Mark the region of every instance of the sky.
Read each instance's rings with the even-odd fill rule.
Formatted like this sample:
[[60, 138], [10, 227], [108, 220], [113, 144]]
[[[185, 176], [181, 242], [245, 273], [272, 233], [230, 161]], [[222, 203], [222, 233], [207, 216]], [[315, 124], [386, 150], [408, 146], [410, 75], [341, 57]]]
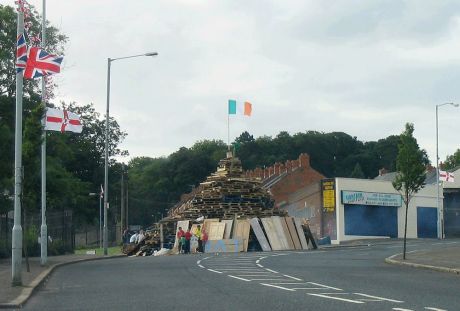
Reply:
[[[125, 161], [138, 156], [159, 157], [168, 155], [183, 146], [190, 147], [197, 141], [207, 139], [227, 140], [227, 99], [252, 102], [253, 116], [230, 117], [230, 140], [234, 139], [246, 130], [255, 137], [266, 135], [275, 137], [282, 130], [292, 134], [312, 130], [326, 132], [341, 131], [365, 141], [373, 141], [403, 132], [406, 121], [414, 124], [416, 137], [421, 148], [426, 149], [432, 163], [436, 163], [436, 105], [448, 102], [460, 103], [460, 1], [380, 1], [344, 0], [340, 1], [272, 0], [154, 0], [123, 1], [119, 0], [47, 0], [47, 19], [69, 38], [62, 70], [54, 79], [58, 85], [55, 102], [62, 100], [79, 104], [93, 103], [98, 111], [104, 113], [106, 103], [107, 59], [158, 51], [158, 57], [143, 57], [114, 61], [111, 68], [110, 112], [128, 135], [121, 147], [129, 151], [131, 156], [118, 160]], [[460, 108], [446, 105], [439, 108], [439, 153], [441, 160], [460, 148]], [[28, 0], [41, 12], [41, 0]], [[0, 0], [2, 4], [14, 5], [14, 0]]]

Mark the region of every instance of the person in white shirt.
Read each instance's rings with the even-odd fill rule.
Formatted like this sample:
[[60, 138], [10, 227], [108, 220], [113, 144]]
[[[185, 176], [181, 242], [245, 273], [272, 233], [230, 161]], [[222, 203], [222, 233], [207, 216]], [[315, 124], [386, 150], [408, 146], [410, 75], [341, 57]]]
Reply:
[[140, 244], [145, 238], [144, 231], [142, 230], [140, 230], [140, 232], [137, 237], [136, 242], [138, 244]]
[[137, 241], [138, 234], [136, 231], [130, 238], [129, 242], [132, 243], [136, 243]]

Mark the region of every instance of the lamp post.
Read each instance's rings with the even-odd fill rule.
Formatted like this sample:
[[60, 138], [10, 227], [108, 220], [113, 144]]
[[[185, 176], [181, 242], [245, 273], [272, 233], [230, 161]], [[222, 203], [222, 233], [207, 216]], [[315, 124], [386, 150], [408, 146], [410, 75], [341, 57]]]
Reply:
[[110, 74], [111, 64], [113, 61], [131, 58], [146, 56], [157, 56], [158, 54], [156, 51], [147, 53], [129, 56], [116, 58], [107, 58], [107, 97], [105, 131], [105, 151], [104, 186], [104, 218], [103, 239], [104, 255], [108, 255], [108, 240], [107, 219], [108, 199], [108, 195], [109, 191], [108, 186], [108, 177], [109, 141], [109, 117], [110, 95]]
[[437, 196], [437, 201], [438, 221], [437, 226], [438, 236], [439, 240], [444, 238], [444, 215], [443, 206], [443, 204], [441, 209], [440, 205], [440, 201], [439, 178], [439, 161], [438, 140], [439, 142], [438, 133], [438, 107], [440, 107], [446, 105], [450, 105], [455, 107], [459, 107], [459, 103], [455, 103], [449, 102], [450, 103], [437, 104], [436, 107], [436, 174]]

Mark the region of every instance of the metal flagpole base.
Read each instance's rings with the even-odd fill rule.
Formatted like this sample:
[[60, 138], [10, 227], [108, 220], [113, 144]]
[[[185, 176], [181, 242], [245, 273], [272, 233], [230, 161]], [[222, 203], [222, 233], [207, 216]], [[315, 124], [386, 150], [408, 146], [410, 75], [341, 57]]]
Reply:
[[47, 261], [47, 241], [48, 243], [47, 235], [48, 237], [47, 230], [47, 226], [46, 224], [42, 224], [41, 227], [41, 259], [40, 263], [42, 267], [43, 266], [46, 265]]
[[22, 286], [22, 229], [21, 225], [14, 225], [12, 231], [12, 286]]

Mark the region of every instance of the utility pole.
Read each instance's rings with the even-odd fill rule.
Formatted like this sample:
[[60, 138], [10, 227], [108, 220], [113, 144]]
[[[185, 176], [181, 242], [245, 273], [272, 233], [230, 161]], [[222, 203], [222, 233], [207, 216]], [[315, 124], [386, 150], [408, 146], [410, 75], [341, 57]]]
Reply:
[[[23, 97], [23, 72], [16, 73], [16, 100], [15, 133], [15, 175], [14, 198], [14, 225], [12, 231], [12, 286], [22, 286], [22, 245], [23, 235], [21, 223], [21, 203], [22, 181], [22, 129]], [[22, 35], [24, 31], [24, 14], [19, 10], [17, 14], [17, 36]]]
[[[41, 237], [40, 241], [41, 249], [41, 258], [40, 263], [43, 267], [47, 262], [47, 235], [46, 212], [46, 131], [47, 130], [43, 129], [42, 137], [41, 154], [41, 206], [42, 204], [41, 213], [41, 227], [40, 231]], [[45, 48], [46, 38], [46, 0], [43, 0], [42, 25], [42, 38], [41, 45], [43, 49]], [[46, 86], [45, 77], [42, 77], [41, 94], [43, 107], [46, 115]]]
[[124, 192], [125, 194], [124, 184], [125, 186], [124, 179], [124, 163], [122, 163], [121, 185], [121, 217], [120, 221], [121, 225], [121, 237], [123, 241], [123, 237], [122, 237], [125, 227], [125, 199]]

